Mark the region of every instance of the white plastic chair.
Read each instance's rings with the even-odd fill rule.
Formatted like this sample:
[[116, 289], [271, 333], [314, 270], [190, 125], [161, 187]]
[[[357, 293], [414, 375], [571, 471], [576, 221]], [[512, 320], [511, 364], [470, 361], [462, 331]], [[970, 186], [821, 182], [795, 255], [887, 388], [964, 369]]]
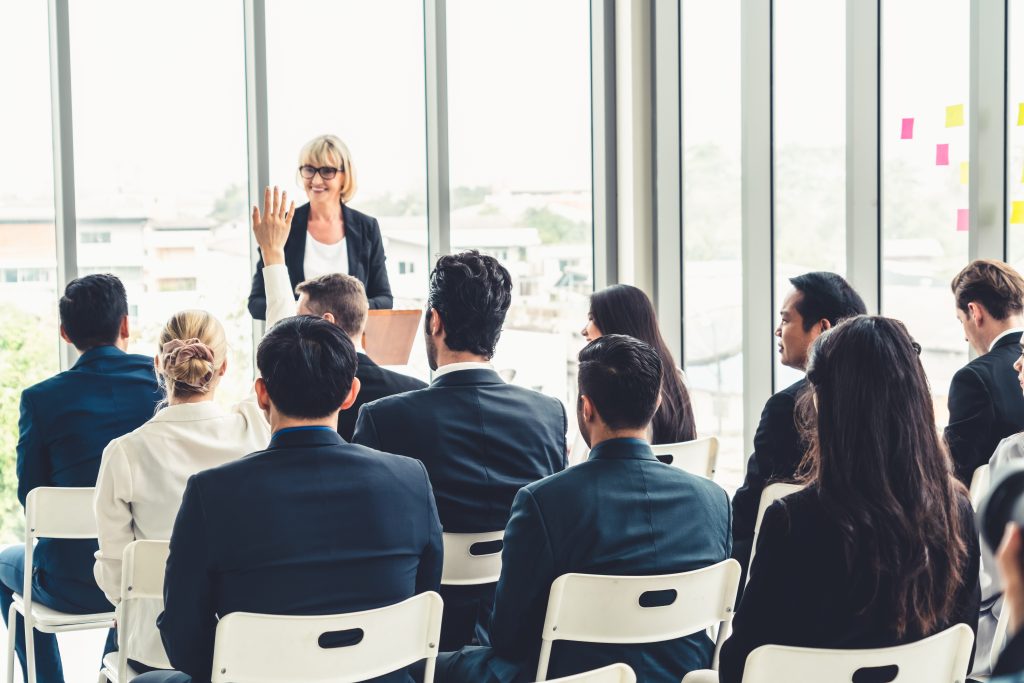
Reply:
[[[297, 680], [306, 683], [353, 683], [377, 677], [426, 659], [424, 683], [432, 683], [440, 633], [443, 604], [440, 596], [434, 592], [427, 592], [391, 606], [347, 614], [319, 616], [282, 616], [234, 612], [222, 618], [217, 626], [212, 667], [212, 683], [289, 683]], [[333, 635], [339, 641], [351, 634], [351, 643], [331, 644], [328, 638]]]
[[773, 483], [765, 487], [762, 492], [759, 503], [757, 515], [755, 523], [753, 543], [750, 560], [746, 577], [746, 582], [749, 583], [750, 577], [750, 567], [752, 567], [754, 557], [756, 550], [759, 533], [766, 510], [776, 501], [790, 494], [803, 489], [803, 485], [784, 483]]
[[1010, 610], [1004, 599], [1000, 598], [1001, 609], [993, 635], [991, 648], [989, 656], [989, 663], [992, 670], [994, 670], [997, 662], [1006, 644], [1006, 637], [1008, 629]]
[[475, 545], [483, 543], [492, 543], [503, 539], [504, 530], [491, 532], [477, 533], [443, 533], [444, 556], [441, 585], [478, 585], [498, 582], [501, 570], [501, 549], [484, 554], [475, 555], [470, 551]]
[[72, 539], [96, 539], [97, 529], [93, 507], [94, 488], [39, 487], [29, 492], [26, 502], [25, 561], [23, 591], [21, 595], [16, 593], [8, 615], [8, 651], [7, 682], [13, 683], [15, 663], [16, 613], [22, 613], [24, 623], [27, 683], [36, 683], [33, 631], [55, 634], [63, 632], [112, 628], [114, 624], [114, 613], [68, 614], [35, 603], [32, 597], [33, 559], [36, 538]]
[[711, 436], [678, 443], [653, 445], [651, 447], [656, 457], [663, 462], [693, 474], [713, 479], [715, 473], [719, 443], [717, 437]]
[[136, 617], [135, 612], [139, 600], [163, 599], [163, 586], [166, 563], [169, 552], [169, 541], [138, 540], [126, 545], [123, 554], [121, 589], [122, 600], [116, 609], [118, 627], [118, 650], [107, 654], [103, 659], [100, 683], [105, 679], [113, 683], [126, 683], [139, 675], [128, 666], [127, 640], [130, 624]]
[[626, 664], [619, 663], [583, 673], [556, 679], [551, 679], [546, 683], [636, 683], [636, 676], [633, 670]]
[[[974, 634], [966, 624], [958, 624], [940, 633], [914, 643], [888, 648], [849, 650], [803, 648], [775, 645], [765, 645], [754, 650], [747, 656], [742, 683], [778, 683], [780, 672], [785, 672], [785, 683], [850, 683], [859, 670], [886, 667], [898, 667], [892, 683], [963, 683], [966, 679]], [[712, 683], [717, 680], [717, 672], [702, 670], [689, 673], [682, 683]]]
[[973, 473], [969, 489], [969, 494], [972, 505], [976, 511], [982, 498], [988, 493], [990, 486], [990, 466], [986, 464], [979, 467]]
[[[661, 642], [689, 635], [714, 626], [719, 626], [719, 646], [724, 629], [721, 625], [732, 620], [741, 569], [737, 561], [729, 559], [717, 564], [689, 572], [656, 576], [607, 576], [571, 573], [560, 576], [552, 583], [542, 634], [542, 640], [536, 679], [545, 682], [553, 641], [560, 640], [609, 644], [637, 644]], [[674, 600], [665, 606], [643, 607], [640, 603], [643, 594], [660, 591], [675, 591]]]

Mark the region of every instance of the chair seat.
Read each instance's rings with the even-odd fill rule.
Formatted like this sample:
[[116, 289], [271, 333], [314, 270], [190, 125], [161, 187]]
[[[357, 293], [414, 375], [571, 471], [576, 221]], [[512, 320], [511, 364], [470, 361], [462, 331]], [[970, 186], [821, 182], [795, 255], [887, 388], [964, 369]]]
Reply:
[[[107, 653], [103, 658], [103, 674], [110, 683], [123, 683], [119, 680], [118, 663], [118, 652]], [[129, 664], [127, 673], [129, 681], [140, 675]]]
[[[75, 630], [76, 627], [97, 628], [108, 621], [111, 628], [114, 624], [115, 612], [111, 612], [87, 614], [71, 614], [58, 611], [33, 601], [32, 606], [32, 616], [35, 627], [39, 630], [44, 630], [52, 628], [72, 627], [66, 630]], [[13, 599], [16, 609], [24, 615], [24, 604], [22, 596], [14, 594]]]
[[717, 671], [703, 669], [705, 670], [693, 670], [684, 677], [682, 683], [718, 683], [719, 679], [719, 675]]

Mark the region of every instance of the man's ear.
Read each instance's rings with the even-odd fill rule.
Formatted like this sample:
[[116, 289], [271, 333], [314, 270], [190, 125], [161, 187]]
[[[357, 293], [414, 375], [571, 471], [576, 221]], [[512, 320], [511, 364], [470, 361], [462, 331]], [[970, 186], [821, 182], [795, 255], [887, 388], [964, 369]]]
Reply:
[[59, 331], [60, 337], [69, 344], [75, 345], [74, 344], [67, 334], [63, 325], [59, 325]]
[[819, 321], [820, 329], [821, 334], [832, 327], [831, 322], [826, 318], [824, 318]]
[[330, 312], [325, 312], [321, 317], [328, 322], [332, 324], [337, 324], [334, 315]]
[[261, 410], [268, 414], [271, 404], [266, 386], [265, 381], [261, 376], [255, 379], [254, 388], [256, 394], [257, 402]]
[[431, 336], [438, 336], [444, 333], [444, 326], [440, 316], [436, 308], [431, 308], [428, 313], [428, 331]]
[[973, 321], [976, 326], [980, 326], [985, 318], [986, 311], [983, 306], [975, 302], [969, 302], [967, 305], [967, 313], [969, 318]]
[[128, 339], [130, 336], [128, 317], [126, 314], [122, 319], [119, 331], [119, 337], [122, 339]]
[[340, 408], [342, 410], [347, 410], [353, 405], [361, 388], [361, 383], [358, 377], [354, 377], [349, 391]]
[[585, 423], [590, 423], [594, 421], [596, 413], [593, 403], [587, 395], [581, 393], [580, 397], [581, 405], [581, 413]]

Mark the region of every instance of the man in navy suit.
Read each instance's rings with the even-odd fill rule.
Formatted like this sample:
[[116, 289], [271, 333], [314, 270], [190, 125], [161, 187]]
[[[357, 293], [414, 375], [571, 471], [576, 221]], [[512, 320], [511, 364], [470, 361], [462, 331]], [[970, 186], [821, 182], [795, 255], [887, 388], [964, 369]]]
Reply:
[[[113, 275], [93, 274], [71, 281], [59, 302], [60, 336], [82, 353], [72, 368], [22, 391], [17, 454], [18, 497], [24, 506], [29, 492], [36, 487], [95, 487], [103, 450], [110, 441], [133, 430], [151, 418], [161, 397], [151, 357], [126, 353], [129, 336], [127, 296], [122, 282]], [[92, 570], [97, 544], [95, 540], [40, 540], [34, 551], [33, 598], [41, 604], [63, 612], [86, 614], [113, 610], [94, 580]], [[0, 552], [0, 608], [6, 621], [13, 594], [23, 592], [25, 547], [17, 545]], [[56, 636], [35, 632], [36, 681], [48, 683], [64, 681]], [[17, 652], [25, 673], [24, 632], [20, 615], [17, 621]], [[112, 631], [106, 648], [113, 649], [117, 646]]]
[[[424, 389], [386, 398], [362, 406], [357, 421], [353, 442], [388, 452], [414, 457], [425, 463], [436, 496], [440, 518], [446, 532], [465, 533], [504, 530], [515, 494], [522, 486], [566, 468], [566, 414], [561, 401], [504, 382], [490, 364], [511, 299], [511, 277], [495, 258], [470, 251], [441, 257], [431, 274], [424, 333], [429, 364], [436, 371], [433, 383]], [[494, 585], [442, 588], [445, 604], [441, 648], [454, 649], [474, 641], [486, 643], [486, 632], [477, 626], [487, 624]]]
[[[190, 477], [171, 536], [164, 588], [165, 612], [157, 619], [165, 650], [176, 672], [150, 672], [138, 681], [210, 681], [217, 618], [236, 611], [276, 614], [309, 615], [347, 613], [386, 606], [439, 587], [443, 559], [441, 529], [426, 470], [420, 461], [345, 443], [337, 432], [337, 413], [354, 402], [360, 386], [354, 375], [357, 354], [351, 340], [340, 328], [322, 319], [300, 315], [280, 321], [260, 342], [256, 361], [262, 377], [256, 380], [257, 398], [274, 432], [268, 449]], [[412, 679], [404, 669], [373, 680], [406, 683]]]
[[[492, 682], [533, 681], [551, 584], [560, 575], [572, 572], [607, 575], [656, 575], [696, 570], [728, 559], [731, 548], [729, 501], [725, 491], [711, 481], [659, 462], [645, 437], [658, 404], [663, 370], [658, 353], [645, 343], [624, 335], [606, 335], [592, 342], [580, 352], [577, 420], [590, 450], [588, 461], [524, 487], [516, 496], [504, 541], [501, 575], [496, 589], [490, 633], [491, 647], [469, 647], [439, 656], [438, 681]], [[549, 669], [550, 678], [574, 674], [619, 662], [629, 664], [644, 683], [677, 682], [689, 671], [710, 665], [714, 645], [704, 631], [661, 643], [634, 645], [587, 644], [558, 641], [553, 646]]]

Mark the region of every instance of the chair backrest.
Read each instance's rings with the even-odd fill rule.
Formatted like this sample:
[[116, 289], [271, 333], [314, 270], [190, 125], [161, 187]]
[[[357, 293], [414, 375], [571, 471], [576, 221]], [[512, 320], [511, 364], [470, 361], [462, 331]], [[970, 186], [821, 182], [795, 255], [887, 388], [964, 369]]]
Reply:
[[135, 613], [135, 607], [139, 599], [160, 599], [162, 605], [164, 576], [169, 547], [169, 541], [137, 540], [128, 544], [123, 551], [121, 586], [121, 600], [116, 609], [118, 627], [118, 681], [125, 681], [129, 680], [127, 659], [132, 654], [128, 650], [126, 639], [131, 631], [130, 623], [138, 617]]
[[759, 503], [757, 515], [755, 523], [753, 543], [746, 579], [749, 583], [750, 575], [749, 570], [752, 565], [756, 549], [760, 528], [766, 511], [775, 501], [795, 492], [804, 489], [803, 485], [784, 483], [773, 483], [765, 487], [762, 492]]
[[437, 592], [427, 592], [394, 605], [350, 614], [318, 616], [280, 616], [235, 612], [222, 618], [217, 627], [213, 660], [212, 683], [282, 683], [294, 681], [344, 683], [368, 680], [402, 668], [426, 658], [425, 683], [432, 683], [439, 641], [443, 603]]
[[989, 655], [989, 663], [992, 670], [994, 670], [997, 662], [1006, 644], [1006, 637], [1008, 630], [1010, 611], [1004, 599], [1000, 599], [999, 603], [1000, 611], [992, 638], [992, 642]]
[[636, 683], [636, 676], [633, 670], [626, 664], [619, 663], [583, 673], [551, 680], [546, 683]]
[[719, 443], [717, 437], [711, 436], [678, 443], [653, 445], [651, 447], [656, 457], [663, 462], [679, 468], [690, 473], [712, 479], [715, 473]]
[[731, 559], [694, 571], [658, 576], [607, 576], [571, 573], [560, 576], [552, 583], [543, 630], [537, 680], [545, 680], [552, 643], [556, 640], [618, 644], [654, 643], [686, 636], [731, 620], [741, 571], [739, 563]]
[[990, 487], [990, 466], [986, 464], [979, 467], [973, 473], [969, 489], [969, 494], [973, 506], [976, 511], [981, 500], [987, 493]]
[[480, 533], [443, 533], [444, 557], [441, 585], [477, 585], [497, 582], [501, 571], [501, 546], [504, 530]]
[[773, 645], [760, 646], [747, 656], [742, 683], [778, 683], [780, 672], [785, 672], [786, 683], [850, 683], [858, 671], [869, 669], [888, 674], [884, 679], [893, 683], [962, 683], [966, 680], [974, 634], [966, 624], [958, 624], [942, 632], [917, 642], [890, 648], [851, 650], [812, 649]]

